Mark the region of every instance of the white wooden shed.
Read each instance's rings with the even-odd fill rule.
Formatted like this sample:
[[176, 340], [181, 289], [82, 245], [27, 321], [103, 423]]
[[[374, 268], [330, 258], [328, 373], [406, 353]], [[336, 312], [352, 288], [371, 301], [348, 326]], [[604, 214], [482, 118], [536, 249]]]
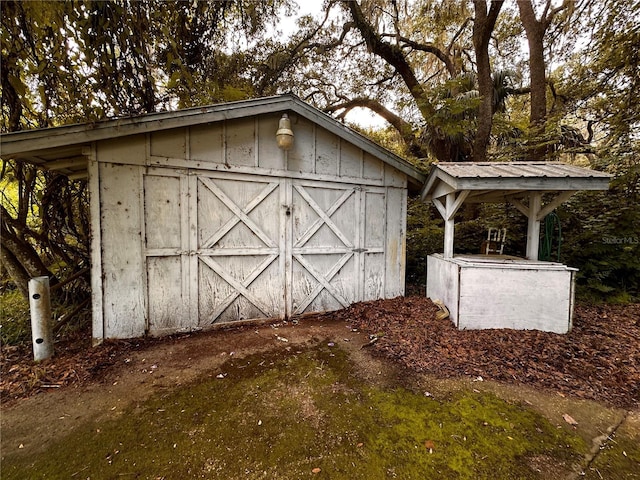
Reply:
[[[433, 203], [445, 221], [444, 254], [429, 255], [427, 262], [427, 297], [443, 301], [449, 311], [451, 320], [460, 329], [510, 328], [517, 329], [535, 329], [566, 334], [572, 327], [575, 269], [559, 263], [538, 261], [538, 251], [541, 220], [579, 190], [607, 190], [611, 175], [605, 173], [556, 162], [511, 162], [507, 163], [440, 163], [433, 166], [422, 192], [422, 198]], [[519, 258], [509, 255], [454, 255], [455, 214], [465, 202], [469, 203], [492, 202], [509, 202], [528, 218], [526, 258]]]
[[[357, 301], [398, 296], [404, 293], [406, 205], [408, 187], [418, 190], [426, 179], [412, 165], [293, 96], [286, 95], [87, 124], [13, 133], [2, 136], [2, 156], [35, 163], [77, 178], [87, 175], [91, 197], [93, 340], [155, 335], [210, 327], [217, 324], [263, 318], [286, 318], [310, 312], [339, 309]], [[287, 151], [278, 148], [276, 138], [280, 120], [285, 112], [289, 116], [295, 144]]]

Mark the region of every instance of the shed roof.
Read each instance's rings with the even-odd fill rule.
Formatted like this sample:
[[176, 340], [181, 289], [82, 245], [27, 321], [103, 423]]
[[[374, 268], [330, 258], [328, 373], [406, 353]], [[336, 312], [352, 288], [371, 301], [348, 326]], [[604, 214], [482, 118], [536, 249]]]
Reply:
[[291, 94], [277, 96], [260, 98], [200, 107], [102, 121], [95, 123], [78, 124], [3, 134], [0, 139], [0, 155], [5, 159], [12, 158], [39, 165], [52, 170], [57, 170], [72, 177], [80, 177], [86, 173], [86, 159], [92, 142], [96, 141], [226, 120], [243, 118], [263, 114], [294, 112], [324, 128], [407, 175], [410, 184], [416, 187], [421, 187], [426, 177], [410, 163]]
[[609, 174], [559, 162], [524, 162], [492, 163], [439, 163], [434, 165], [422, 191], [422, 199], [431, 200], [455, 191], [471, 191], [466, 202], [495, 202], [502, 201], [507, 197], [533, 191], [550, 192], [588, 190], [607, 190], [611, 176]]

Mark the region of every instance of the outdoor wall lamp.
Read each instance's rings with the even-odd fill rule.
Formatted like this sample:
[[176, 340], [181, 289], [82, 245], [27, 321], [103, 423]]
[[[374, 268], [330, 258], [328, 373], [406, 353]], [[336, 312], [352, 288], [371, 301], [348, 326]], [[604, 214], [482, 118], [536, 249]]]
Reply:
[[294, 138], [294, 134], [291, 128], [291, 122], [287, 114], [285, 112], [279, 121], [279, 127], [276, 133], [276, 139], [278, 147], [283, 150], [289, 150], [293, 145]]

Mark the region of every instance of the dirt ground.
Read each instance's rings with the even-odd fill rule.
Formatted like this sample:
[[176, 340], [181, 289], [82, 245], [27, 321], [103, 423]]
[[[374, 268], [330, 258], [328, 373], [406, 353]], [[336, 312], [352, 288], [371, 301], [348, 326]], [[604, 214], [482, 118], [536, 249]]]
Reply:
[[[350, 359], [363, 379], [377, 385], [402, 386], [434, 396], [462, 389], [492, 393], [505, 400], [530, 406], [559, 427], [573, 429], [594, 447], [569, 477], [576, 478], [583, 472], [590, 478], [602, 478], [601, 472], [617, 468], [607, 455], [626, 461], [625, 472], [640, 471], [639, 449], [615, 451], [616, 433], [634, 441], [640, 438], [640, 412], [638, 407], [640, 331], [638, 307], [580, 307], [577, 312], [574, 331], [567, 336], [529, 332], [495, 331], [491, 334], [483, 332], [457, 332], [447, 320], [434, 324], [435, 306], [418, 296], [357, 305], [337, 313], [312, 316], [296, 322], [283, 322], [180, 335], [163, 339], [143, 339], [108, 343], [96, 349], [88, 349], [87, 338], [67, 339], [68, 344], [61, 344], [56, 358], [38, 365], [26, 360], [22, 349], [2, 349], [2, 457], [36, 455], [86, 422], [116, 418], [131, 405], [145, 400], [158, 392], [170, 391], [187, 384], [207, 372], [218, 376], [220, 367], [228, 360], [263, 352], [293, 349], [329, 341], [348, 351]], [[594, 367], [592, 371], [578, 374], [588, 363]], [[616, 478], [640, 478], [631, 473]]]

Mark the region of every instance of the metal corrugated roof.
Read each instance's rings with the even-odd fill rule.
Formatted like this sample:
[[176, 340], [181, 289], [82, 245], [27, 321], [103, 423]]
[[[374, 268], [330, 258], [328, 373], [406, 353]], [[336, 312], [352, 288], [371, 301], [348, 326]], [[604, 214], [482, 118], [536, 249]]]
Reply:
[[510, 196], [526, 194], [533, 191], [544, 192], [565, 192], [584, 190], [607, 190], [611, 176], [606, 173], [558, 162], [502, 162], [490, 163], [435, 163], [422, 190], [422, 198], [427, 201], [455, 192], [470, 191], [468, 202], [499, 202]]
[[456, 178], [528, 178], [532, 177], [551, 178], [590, 178], [594, 177], [603, 178], [610, 178], [608, 174], [601, 172], [557, 162], [511, 162], [491, 163], [485, 162], [483, 163], [441, 163], [437, 164], [437, 168]]

